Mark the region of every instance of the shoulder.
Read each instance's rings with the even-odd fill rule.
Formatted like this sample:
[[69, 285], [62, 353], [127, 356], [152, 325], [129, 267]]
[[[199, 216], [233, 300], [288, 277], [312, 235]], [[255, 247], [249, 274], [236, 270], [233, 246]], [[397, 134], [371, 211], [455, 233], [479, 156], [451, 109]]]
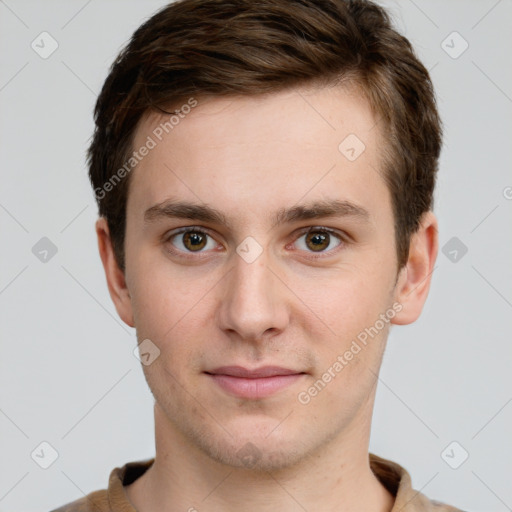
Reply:
[[369, 453], [370, 466], [375, 475], [386, 488], [395, 498], [395, 502], [391, 512], [465, 512], [465, 511], [437, 500], [430, 499], [428, 496], [413, 488], [410, 474], [404, 467], [395, 462]]
[[71, 502], [51, 511], [52, 512], [111, 512], [108, 500], [108, 494], [106, 490], [97, 490], [81, 498]]
[[135, 512], [125, 492], [125, 486], [131, 484], [143, 474], [154, 463], [154, 458], [139, 461], [129, 462], [121, 467], [116, 467], [111, 471], [108, 482], [108, 488], [92, 492], [78, 499], [51, 511], [54, 512]]

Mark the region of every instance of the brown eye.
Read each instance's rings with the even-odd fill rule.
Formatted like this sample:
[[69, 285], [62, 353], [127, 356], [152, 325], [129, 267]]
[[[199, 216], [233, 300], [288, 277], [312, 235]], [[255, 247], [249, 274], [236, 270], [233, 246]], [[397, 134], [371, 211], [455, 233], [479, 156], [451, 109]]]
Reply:
[[330, 235], [326, 233], [316, 232], [311, 232], [306, 235], [306, 245], [314, 251], [321, 251], [329, 246], [330, 239]]
[[184, 233], [182, 237], [183, 241], [183, 245], [189, 250], [194, 251], [201, 250], [206, 244], [206, 235], [203, 233], [190, 231], [185, 233]]
[[215, 248], [215, 243], [211, 236], [205, 232], [197, 228], [192, 229], [183, 230], [168, 236], [167, 241], [170, 242], [174, 249], [178, 249], [178, 252], [190, 253], [194, 253], [206, 252], [202, 249], [211, 249]]
[[[320, 229], [316, 228], [317, 229], [311, 229], [304, 233], [299, 238], [297, 244], [299, 248], [308, 252], [314, 252], [318, 253], [323, 252], [329, 252], [341, 245], [343, 240], [341, 236], [335, 232], [324, 228]], [[305, 241], [298, 242], [303, 239]]]

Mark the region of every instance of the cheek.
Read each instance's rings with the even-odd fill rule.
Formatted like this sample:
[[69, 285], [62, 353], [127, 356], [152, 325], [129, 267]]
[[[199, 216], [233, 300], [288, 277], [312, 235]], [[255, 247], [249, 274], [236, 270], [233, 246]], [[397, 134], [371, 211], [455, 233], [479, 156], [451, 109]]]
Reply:
[[[310, 336], [309, 347], [317, 356], [318, 363], [314, 377], [316, 382], [320, 378], [319, 389], [325, 384], [330, 390], [322, 393], [323, 399], [334, 406], [341, 396], [348, 398], [351, 394], [357, 403], [356, 395], [368, 392], [368, 387], [373, 383], [375, 378], [371, 371], [377, 373], [384, 348], [389, 327], [389, 321], [396, 313], [391, 309], [392, 299], [390, 292], [391, 277], [386, 268], [386, 274], [376, 263], [352, 268], [325, 279], [315, 280], [319, 287], [303, 287], [300, 292], [304, 302], [315, 314], [306, 329]], [[346, 406], [353, 402], [348, 399]]]
[[[139, 342], [147, 338], [157, 345], [160, 351], [157, 368], [153, 369], [148, 367], [149, 372], [160, 372], [165, 379], [165, 370], [175, 376], [180, 382], [186, 371], [193, 371], [199, 364], [199, 356], [204, 348], [193, 340], [202, 339], [212, 332], [211, 295], [208, 293], [219, 279], [200, 276], [193, 276], [194, 269], [190, 268], [183, 272], [169, 272], [169, 267], [159, 269], [157, 265], [147, 265], [146, 268], [151, 268], [151, 272], [143, 271], [139, 274], [132, 296], [134, 318]], [[172, 378], [168, 383], [172, 384]]]
[[331, 318], [337, 319], [332, 327], [336, 334], [315, 339], [314, 350], [318, 358], [318, 363], [311, 378], [298, 397], [300, 403], [309, 403], [320, 411], [329, 410], [332, 424], [336, 424], [343, 418], [352, 417], [363, 404], [367, 403], [376, 382], [390, 324], [381, 319], [380, 315], [385, 313], [389, 308], [379, 307], [374, 303], [365, 307], [360, 303], [355, 305], [349, 301], [345, 304], [347, 308], [336, 316], [331, 312]]
[[134, 266], [136, 277], [133, 281], [132, 303], [136, 320], [136, 327], [142, 331], [148, 330], [160, 338], [165, 338], [166, 333], [179, 327], [182, 322], [188, 323], [191, 315], [196, 311], [200, 311], [207, 291], [215, 285], [215, 278], [213, 273], [199, 267], [179, 267], [166, 259], [159, 250], [153, 250], [152, 254], [145, 258], [142, 253]]
[[336, 335], [341, 340], [354, 335], [360, 330], [374, 323], [381, 313], [385, 312], [389, 305], [392, 289], [390, 276], [383, 273], [384, 269], [379, 269], [377, 264], [371, 265], [346, 267], [326, 273], [318, 273], [314, 279], [300, 280], [294, 280], [294, 291], [305, 306], [315, 313], [313, 317], [316, 324], [315, 331], [320, 327], [326, 336]]

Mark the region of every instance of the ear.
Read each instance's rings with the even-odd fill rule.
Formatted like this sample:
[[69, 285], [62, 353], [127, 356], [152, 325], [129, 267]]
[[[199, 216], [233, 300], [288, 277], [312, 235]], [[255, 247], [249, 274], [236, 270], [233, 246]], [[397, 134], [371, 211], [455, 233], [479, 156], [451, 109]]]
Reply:
[[95, 228], [97, 234], [99, 251], [106, 277], [109, 292], [119, 315], [124, 322], [131, 327], [134, 327], [133, 314], [130, 294], [126, 284], [125, 275], [119, 267], [115, 258], [107, 222], [104, 217], [100, 217], [96, 222]]
[[438, 252], [438, 226], [436, 216], [430, 211], [423, 214], [418, 231], [411, 236], [409, 255], [406, 265], [401, 269], [395, 290], [395, 301], [401, 304], [402, 308], [390, 322], [394, 324], [401, 325], [413, 323], [420, 315], [429, 292], [431, 278]]

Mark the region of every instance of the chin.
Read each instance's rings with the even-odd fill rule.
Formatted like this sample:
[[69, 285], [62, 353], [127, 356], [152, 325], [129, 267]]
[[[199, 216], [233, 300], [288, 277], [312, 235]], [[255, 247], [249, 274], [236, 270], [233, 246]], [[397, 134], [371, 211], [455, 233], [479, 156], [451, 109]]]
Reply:
[[277, 443], [270, 443], [266, 441], [251, 440], [236, 446], [216, 447], [211, 446], [202, 448], [213, 460], [228, 466], [239, 469], [245, 469], [254, 472], [268, 472], [288, 469], [293, 466], [304, 460], [304, 454], [291, 447], [276, 446]]
[[[204, 435], [194, 436], [193, 442], [206, 455], [217, 462], [234, 468], [250, 470], [254, 472], [263, 472], [276, 471], [289, 468], [305, 460], [308, 454], [308, 448], [304, 439], [295, 432], [295, 436], [287, 429], [279, 428], [276, 420], [256, 422], [253, 418], [251, 427], [243, 429], [235, 428], [232, 424], [226, 425], [226, 429], [231, 435], [227, 434], [220, 437]], [[272, 428], [268, 428], [271, 422]]]

